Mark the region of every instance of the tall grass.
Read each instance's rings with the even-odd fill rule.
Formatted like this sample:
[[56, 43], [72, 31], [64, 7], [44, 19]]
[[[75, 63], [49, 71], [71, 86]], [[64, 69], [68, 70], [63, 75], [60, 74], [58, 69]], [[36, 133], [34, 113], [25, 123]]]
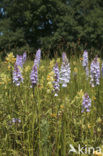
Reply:
[[[4, 74], [8, 77], [2, 79], [2, 75], [0, 82], [0, 155], [11, 156], [63, 156], [74, 155], [69, 153], [71, 143], [77, 150], [79, 143], [83, 148], [85, 145], [95, 147], [102, 145], [103, 134], [102, 130], [103, 126], [103, 114], [102, 116], [103, 108], [103, 78], [101, 78], [101, 82], [99, 86], [93, 88], [90, 86], [89, 79], [87, 80], [79, 58], [78, 59], [74, 57], [70, 59], [71, 73], [71, 79], [69, 83], [67, 88], [60, 87], [60, 90], [58, 94], [58, 97], [54, 97], [54, 93], [48, 93], [47, 82], [47, 75], [51, 70], [49, 64], [51, 60], [41, 60], [39, 71], [39, 82], [34, 91], [34, 96], [33, 91], [30, 87], [30, 73], [32, 68], [33, 62], [31, 61], [27, 61], [24, 66], [23, 71], [24, 83], [17, 87], [12, 83], [11, 72], [12, 71], [8, 71], [7, 67], [8, 66], [1, 62], [0, 71], [0, 75]], [[82, 96], [87, 92], [92, 101], [92, 105], [90, 113], [81, 113], [82, 105]], [[13, 118], [17, 119], [16, 122], [13, 122]], [[60, 61], [59, 66], [60, 68], [61, 63]]]

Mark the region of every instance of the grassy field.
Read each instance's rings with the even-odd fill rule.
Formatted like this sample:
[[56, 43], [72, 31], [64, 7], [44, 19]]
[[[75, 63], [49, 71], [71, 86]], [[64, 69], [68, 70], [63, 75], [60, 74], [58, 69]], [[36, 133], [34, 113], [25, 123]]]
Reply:
[[[40, 64], [38, 70], [38, 82], [34, 89], [34, 94], [33, 92], [33, 88], [31, 88], [30, 75], [33, 65], [33, 61], [27, 60], [24, 64], [22, 69], [23, 81], [19, 86], [15, 85], [12, 80], [12, 70], [14, 66], [14, 63], [10, 63], [9, 60], [5, 62], [0, 61], [0, 156], [66, 156], [77, 155], [81, 154], [89, 155], [89, 147], [93, 147], [96, 154], [93, 155], [102, 155], [96, 152], [98, 146], [103, 150], [102, 143], [103, 145], [103, 79], [101, 75], [100, 80], [100, 85], [91, 88], [90, 81], [90, 77], [87, 79], [85, 72], [82, 66], [82, 58], [71, 57], [69, 61], [71, 69], [70, 81], [65, 89], [60, 84], [60, 89], [58, 93], [58, 96], [54, 96], [53, 87], [51, 81], [52, 74], [51, 73], [57, 61], [59, 69], [60, 69], [62, 62], [62, 58], [53, 59], [51, 60], [47, 59], [43, 60], [41, 58]], [[88, 93], [91, 100], [90, 112], [82, 112], [82, 104], [84, 93]], [[78, 152], [78, 146], [83, 147], [82, 153], [75, 153], [69, 152], [71, 148], [70, 145], [72, 145]], [[90, 155], [94, 152], [91, 150]], [[100, 67], [102, 62], [101, 60], [100, 60]], [[89, 68], [91, 63], [89, 62]]]

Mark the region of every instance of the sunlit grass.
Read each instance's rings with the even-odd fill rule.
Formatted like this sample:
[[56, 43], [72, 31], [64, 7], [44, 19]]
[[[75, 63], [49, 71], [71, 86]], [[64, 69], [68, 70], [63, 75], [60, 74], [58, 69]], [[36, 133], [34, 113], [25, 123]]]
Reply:
[[[52, 92], [48, 92], [47, 79], [48, 74], [52, 71], [52, 67], [55, 63], [55, 59], [50, 65], [50, 60], [41, 60], [39, 71], [39, 80], [38, 84], [35, 88], [34, 94], [33, 96], [33, 91], [30, 87], [30, 73], [33, 65], [33, 61], [28, 60], [24, 65], [23, 72], [24, 83], [17, 87], [12, 83], [11, 76], [11, 72], [8, 68], [8, 65], [1, 61], [0, 68], [0, 75], [4, 74], [8, 76], [10, 80], [4, 79], [0, 78], [0, 154], [9, 156], [13, 155], [22, 156], [26, 155], [33, 156], [50, 156], [50, 155], [54, 156], [58, 155], [64, 156], [69, 155], [70, 145], [71, 143], [76, 149], [78, 146], [78, 144], [91, 146], [93, 147], [102, 146], [102, 137], [103, 133], [102, 131], [103, 121], [102, 117], [103, 107], [102, 103], [103, 99], [103, 81], [102, 77], [100, 86], [93, 88], [90, 85], [90, 79], [86, 80], [86, 75], [81, 64], [81, 60], [75, 57], [70, 59], [71, 73], [71, 79], [69, 83], [67, 88], [60, 87], [60, 90], [58, 94], [58, 97], [54, 97], [54, 94]], [[82, 105], [82, 96], [87, 92], [92, 101], [92, 105], [90, 113], [81, 113]], [[13, 118], [19, 119], [20, 121], [19, 123], [18, 120], [14, 123], [12, 121]], [[61, 61], [58, 63], [60, 69]]]

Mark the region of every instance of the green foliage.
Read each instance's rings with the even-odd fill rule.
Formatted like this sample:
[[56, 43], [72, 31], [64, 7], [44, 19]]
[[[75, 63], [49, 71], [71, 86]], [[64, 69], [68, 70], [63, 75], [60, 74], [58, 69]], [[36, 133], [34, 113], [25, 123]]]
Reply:
[[13, 0], [15, 1], [8, 0], [4, 0], [0, 2], [0, 8], [4, 8], [4, 15], [1, 11], [0, 22], [0, 30], [3, 34], [0, 37], [0, 50], [10, 50], [15, 48], [29, 45], [32, 49], [36, 49], [42, 47], [45, 51], [48, 50], [53, 54], [59, 46], [63, 50], [70, 51], [72, 54], [74, 50], [80, 51], [86, 48], [91, 51], [94, 47], [97, 51], [100, 50], [100, 55], [102, 54], [103, 48], [102, 44], [103, 42], [103, 9], [102, 0], [82, 0], [84, 1], [76, 0], [69, 1], [67, 0], [47, 0], [49, 1], [43, 0], [31, 0], [21, 1]]

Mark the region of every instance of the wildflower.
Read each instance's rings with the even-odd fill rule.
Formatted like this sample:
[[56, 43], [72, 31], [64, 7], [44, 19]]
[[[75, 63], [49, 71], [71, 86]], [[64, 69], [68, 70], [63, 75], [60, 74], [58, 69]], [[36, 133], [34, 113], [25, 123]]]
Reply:
[[83, 61], [83, 58], [81, 56], [80, 61]]
[[78, 70], [75, 66], [74, 71], [76, 73], [78, 73]]
[[91, 127], [91, 125], [89, 123], [88, 126], [89, 130]]
[[96, 122], [98, 123], [102, 123], [102, 119], [99, 117]]
[[63, 109], [64, 109], [64, 105], [60, 105], [60, 108]]
[[47, 76], [47, 81], [49, 81], [53, 82], [54, 80], [54, 71], [51, 71]]
[[8, 65], [8, 69], [10, 72], [11, 67], [12, 66]]
[[54, 112], [53, 114], [52, 112], [51, 117], [56, 118], [56, 114]]
[[102, 73], [102, 78], [103, 76], [103, 61], [102, 63], [101, 71]]
[[10, 53], [9, 53], [5, 59], [6, 63], [13, 64], [15, 63], [16, 59], [13, 54], [12, 52]]
[[53, 58], [50, 62], [49, 68], [50, 70], [54, 67], [55, 63], [55, 60]]
[[78, 92], [77, 91], [77, 96], [81, 98], [83, 97], [84, 93], [82, 89]]
[[60, 58], [57, 58], [56, 62], [60, 65]]
[[101, 62], [101, 60], [98, 56], [97, 60], [100, 64]]
[[47, 94], [50, 94], [51, 92], [51, 90], [49, 89], [47, 89]]
[[53, 88], [54, 75], [54, 71], [50, 72], [47, 76], [47, 92], [48, 94], [52, 92], [54, 87]]
[[39, 48], [36, 53], [34, 61], [34, 65], [37, 65], [39, 67], [41, 56], [41, 50]]
[[32, 87], [33, 87], [37, 84], [38, 80], [38, 76], [37, 65], [34, 64], [34, 65], [31, 72], [30, 76], [31, 84], [32, 82]]
[[89, 112], [90, 112], [91, 103], [91, 99], [89, 97], [87, 93], [85, 93], [83, 97], [82, 108], [82, 114], [84, 111]]
[[85, 71], [88, 78], [89, 75], [89, 69], [87, 65], [85, 69]]
[[62, 58], [63, 62], [61, 66], [60, 75], [60, 82], [62, 85], [62, 87], [67, 87], [67, 83], [69, 83], [70, 79], [70, 72], [71, 74], [70, 63], [69, 65], [68, 60], [65, 53], [64, 52]]
[[54, 79], [54, 83], [53, 81], [54, 86], [55, 94], [54, 96], [58, 96], [59, 86], [59, 69], [57, 63], [56, 63], [53, 69], [54, 69], [54, 74], [55, 72]]
[[21, 122], [22, 121], [18, 118], [13, 118], [8, 122], [9, 126], [16, 125], [16, 126], [20, 124]]
[[82, 66], [85, 67], [88, 65], [88, 52], [85, 50], [83, 54], [83, 59]]
[[23, 56], [21, 55], [17, 55], [16, 58], [16, 65], [21, 67], [22, 69], [23, 65]]
[[23, 78], [19, 68], [18, 68], [17, 64], [14, 65], [13, 76], [13, 83], [15, 83], [17, 87], [18, 86], [19, 86], [22, 81], [23, 83]]
[[23, 65], [25, 63], [27, 56], [26, 52], [24, 52], [23, 55]]
[[49, 81], [47, 84], [47, 85], [49, 89], [53, 89], [53, 83]]
[[44, 87], [44, 84], [45, 80], [44, 76], [42, 76], [40, 82], [40, 89], [41, 91]]
[[96, 97], [94, 96], [92, 97], [93, 101], [96, 100]]
[[74, 102], [79, 103], [77, 102], [82, 103], [83, 99], [83, 97], [84, 93], [82, 89], [81, 90], [77, 92], [77, 94], [71, 102], [72, 105]]
[[12, 71], [12, 67], [13, 67], [16, 60], [16, 59], [13, 54], [12, 52], [10, 53], [9, 53], [5, 59], [5, 63], [9, 64], [8, 65], [8, 70], [11, 71]]
[[12, 121], [10, 122], [15, 123], [21, 123], [21, 120], [17, 118], [12, 118]]
[[89, 76], [88, 61], [88, 52], [85, 50], [83, 54], [83, 59], [82, 66], [83, 66], [87, 76]]
[[97, 57], [95, 57], [91, 64], [90, 71], [91, 73], [90, 78], [91, 76], [91, 81], [90, 82], [92, 86], [93, 87], [100, 84], [99, 80], [100, 78], [100, 68], [98, 60], [97, 62]]
[[73, 63], [74, 67], [76, 64], [76, 62], [74, 60]]
[[30, 70], [30, 66], [29, 65], [25, 67], [24, 70], [26, 72], [28, 72]]
[[102, 156], [102, 153], [100, 152], [95, 151], [92, 153], [96, 156]]
[[64, 51], [62, 54], [62, 63], [63, 61], [64, 63], [67, 58], [66, 53]]
[[0, 76], [1, 84], [5, 84], [5, 85], [9, 83], [10, 81], [10, 79], [8, 75], [3, 73], [2, 72]]

